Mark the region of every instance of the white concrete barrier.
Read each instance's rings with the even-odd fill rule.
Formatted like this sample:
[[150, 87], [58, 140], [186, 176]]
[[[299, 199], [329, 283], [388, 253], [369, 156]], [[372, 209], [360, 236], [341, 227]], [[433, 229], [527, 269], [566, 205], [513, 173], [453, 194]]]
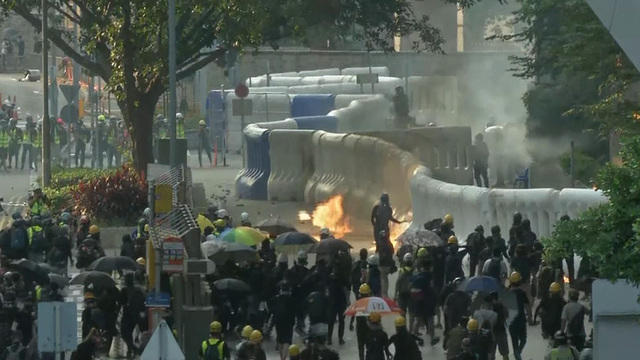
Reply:
[[608, 201], [606, 197], [602, 192], [589, 189], [579, 189], [565, 188], [559, 192], [557, 207], [557, 216], [568, 215], [572, 218], [576, 218], [579, 214], [595, 204], [602, 204]]
[[312, 150], [311, 141], [314, 131], [300, 130], [284, 130], [280, 129], [271, 131], [269, 136], [270, 150], [269, 148], [270, 159], [275, 159], [271, 164], [271, 171], [268, 183], [268, 192], [269, 200], [276, 201], [304, 201], [304, 193], [305, 187], [309, 178], [313, 172]]
[[[344, 68], [340, 71], [342, 75], [355, 75], [369, 73], [369, 67], [350, 67], [348, 68]], [[379, 74], [379, 76], [389, 76], [390, 72], [388, 67], [384, 66], [371, 66], [371, 72], [374, 73]]]
[[352, 101], [349, 106], [332, 111], [327, 115], [334, 116], [338, 119], [338, 123], [337, 132], [350, 132], [372, 130], [383, 130], [388, 128], [387, 124], [390, 122], [392, 106], [391, 102], [381, 95], [375, 95], [364, 99]]

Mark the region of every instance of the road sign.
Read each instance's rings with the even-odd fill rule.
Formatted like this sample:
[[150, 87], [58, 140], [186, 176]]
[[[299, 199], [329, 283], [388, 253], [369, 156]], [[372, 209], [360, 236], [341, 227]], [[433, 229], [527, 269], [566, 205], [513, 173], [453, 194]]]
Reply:
[[249, 93], [249, 89], [246, 85], [242, 84], [238, 84], [235, 89], [234, 91], [236, 96], [239, 98], [245, 98], [247, 97]]
[[147, 295], [145, 302], [145, 307], [166, 308], [170, 308], [170, 294], [162, 292], [158, 293], [152, 292]]
[[78, 323], [77, 316], [76, 303], [72, 302], [40, 302], [37, 309], [38, 313], [37, 320], [38, 350], [41, 352], [55, 352], [72, 351], [76, 349], [77, 345], [77, 327]]
[[163, 240], [162, 247], [162, 270], [165, 272], [184, 272], [184, 253], [185, 253], [183, 240], [179, 238], [175, 237], [169, 237]]
[[370, 84], [378, 83], [379, 81], [378, 74], [376, 73], [366, 73], [362, 74], [357, 74], [357, 84], [365, 84], [372, 83]]
[[232, 112], [233, 116], [249, 116], [253, 115], [253, 108], [252, 99], [244, 99], [232, 99]]
[[165, 321], [163, 319], [156, 328], [151, 338], [145, 348], [141, 356], [141, 360], [184, 360], [185, 357], [174, 336]]
[[171, 185], [167, 184], [156, 184], [155, 187], [155, 200], [154, 205], [156, 214], [164, 214], [170, 212], [172, 208], [173, 193], [173, 189]]

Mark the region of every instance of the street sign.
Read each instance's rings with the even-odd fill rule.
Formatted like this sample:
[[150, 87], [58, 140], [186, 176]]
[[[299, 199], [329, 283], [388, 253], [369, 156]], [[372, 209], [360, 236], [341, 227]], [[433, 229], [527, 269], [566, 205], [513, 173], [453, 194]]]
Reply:
[[370, 84], [378, 83], [379, 81], [378, 74], [376, 73], [366, 73], [362, 74], [358, 74], [356, 75], [357, 79], [357, 84], [367, 84], [372, 83]]
[[240, 98], [242, 99], [232, 99], [232, 112], [233, 116], [249, 116], [253, 115], [253, 108], [252, 99], [246, 99]]
[[141, 356], [141, 360], [184, 360], [185, 357], [169, 327], [163, 319], [156, 328], [151, 338], [145, 348]]
[[185, 253], [183, 240], [179, 238], [175, 237], [169, 237], [163, 240], [162, 247], [162, 270], [165, 272], [184, 272], [184, 253]]
[[173, 189], [171, 185], [167, 184], [156, 184], [155, 187], [155, 202], [154, 202], [156, 214], [164, 214], [170, 212], [172, 208], [173, 194]]
[[77, 346], [77, 328], [78, 324], [77, 315], [76, 303], [72, 302], [39, 302], [37, 310], [38, 314], [37, 319], [37, 336], [38, 350], [41, 352], [52, 352], [56, 353], [75, 350]]
[[245, 98], [247, 97], [249, 93], [249, 89], [246, 85], [242, 84], [238, 84], [235, 89], [234, 91], [236, 96], [239, 98]]
[[152, 292], [147, 295], [145, 302], [145, 307], [164, 308], [170, 308], [170, 294], [162, 292], [158, 293]]

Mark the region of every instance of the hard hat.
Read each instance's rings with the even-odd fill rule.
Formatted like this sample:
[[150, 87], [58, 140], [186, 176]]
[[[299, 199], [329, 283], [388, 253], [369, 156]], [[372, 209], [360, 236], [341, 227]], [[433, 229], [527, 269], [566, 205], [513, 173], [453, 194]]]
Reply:
[[419, 258], [423, 258], [428, 256], [428, 250], [426, 248], [422, 247], [417, 251], [417, 255]]
[[370, 286], [366, 283], [364, 283], [360, 285], [359, 290], [359, 294], [364, 295], [369, 295], [371, 294], [371, 290]]
[[62, 212], [60, 216], [60, 220], [65, 223], [68, 223], [71, 219], [71, 214], [67, 212]]
[[474, 331], [478, 330], [479, 326], [479, 324], [477, 320], [472, 318], [468, 320], [467, 325], [467, 330], [470, 331]]
[[221, 323], [217, 321], [214, 321], [210, 323], [210, 332], [213, 333], [220, 333], [222, 330], [222, 325]]
[[254, 329], [249, 325], [245, 325], [247, 326], [244, 326], [241, 332], [242, 339], [243, 338], [248, 340], [250, 337]]
[[457, 245], [458, 244], [458, 240], [456, 236], [453, 235], [448, 238], [448, 244], [453, 244]]
[[413, 262], [413, 255], [410, 253], [406, 253], [403, 257], [403, 262], [405, 263], [409, 263]]
[[226, 221], [223, 219], [216, 219], [213, 223], [213, 224], [217, 229], [221, 229], [225, 227], [226, 225]]
[[94, 224], [89, 227], [89, 234], [96, 234], [100, 232], [100, 230], [98, 226]]
[[97, 118], [97, 119], [99, 122], [103, 122], [107, 119], [106, 118], [105, 116], [101, 114], [101, 116], [100, 114]]
[[148, 208], [148, 207], [144, 209], [143, 214], [144, 217], [149, 218], [152, 216], [152, 212], [150, 208]]
[[81, 224], [85, 224], [89, 223], [89, 217], [86, 215], [82, 215], [79, 220]]
[[248, 221], [249, 219], [249, 214], [246, 212], [242, 212], [240, 217], [241, 219], [241, 221]]
[[86, 292], [84, 295], [84, 299], [85, 301], [88, 300], [95, 300], [96, 298], [93, 292]]
[[300, 352], [299, 346], [295, 344], [291, 344], [293, 345], [290, 345], [288, 350], [289, 352], [289, 356], [291, 357], [295, 356], [299, 356]]
[[176, 119], [184, 119], [184, 118], [183, 114], [178, 112], [177, 114], [176, 112]]
[[550, 284], [549, 291], [551, 293], [558, 293], [562, 291], [562, 286], [558, 283], [556, 282], [554, 282]]
[[378, 265], [379, 263], [379, 258], [377, 254], [373, 254], [368, 257], [367, 262], [370, 265]]
[[150, 231], [150, 227], [149, 224], [145, 224], [143, 228], [144, 233], [145, 232], [149, 232]]
[[522, 281], [522, 277], [520, 273], [516, 271], [513, 271], [509, 277], [509, 282], [512, 284], [517, 284], [521, 282]]
[[325, 227], [326, 228], [322, 228], [320, 232], [321, 235], [330, 235], [330, 229]]
[[199, 123], [200, 126], [206, 126], [206, 122], [204, 120], [200, 120]]
[[443, 219], [443, 222], [447, 225], [453, 225], [454, 221], [454, 219], [452, 215], [450, 214], [446, 214]]
[[381, 317], [380, 313], [376, 312], [373, 312], [369, 314], [368, 319], [371, 323], [380, 323], [381, 319]]
[[141, 257], [139, 257], [136, 259], [136, 263], [140, 265], [146, 265], [146, 261], [145, 258]]
[[263, 338], [263, 337], [262, 333], [258, 330], [253, 330], [250, 335], [249, 340], [253, 342], [261, 342]]
[[220, 218], [224, 218], [228, 216], [228, 213], [226, 209], [222, 209], [218, 210], [216, 215]]
[[399, 328], [400, 327], [405, 327], [406, 325], [406, 321], [405, 317], [401, 316], [400, 316], [396, 318], [394, 322], [395, 323], [395, 327]]
[[297, 254], [297, 259], [302, 259], [307, 260], [308, 256], [306, 252], [304, 250], [300, 250]]

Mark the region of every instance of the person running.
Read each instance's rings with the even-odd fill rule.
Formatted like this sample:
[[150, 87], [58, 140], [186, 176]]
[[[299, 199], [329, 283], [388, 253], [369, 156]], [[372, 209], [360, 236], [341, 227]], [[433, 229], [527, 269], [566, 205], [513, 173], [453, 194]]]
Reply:
[[558, 282], [553, 282], [549, 287], [548, 291], [549, 295], [543, 297], [535, 311], [534, 318], [534, 323], [536, 322], [536, 318], [540, 313], [542, 335], [543, 339], [551, 338], [557, 331], [561, 330], [561, 318], [562, 312], [566, 303], [562, 295], [562, 287]]
[[389, 344], [393, 344], [395, 349], [395, 353], [393, 357], [394, 360], [423, 360], [418, 345], [420, 339], [408, 332], [406, 325], [406, 318], [402, 316], [398, 316], [394, 321], [396, 332], [396, 334], [392, 335], [389, 340]]
[[512, 342], [515, 360], [522, 360], [522, 352], [526, 344], [527, 336], [527, 322], [531, 323], [531, 308], [529, 299], [526, 293], [521, 287], [523, 279], [518, 272], [513, 272], [509, 277], [510, 287], [510, 291], [516, 299], [517, 309], [517, 313], [516, 315], [509, 325], [509, 330]]
[[[433, 346], [438, 343], [440, 339], [435, 334], [434, 319], [437, 301], [437, 294], [432, 285], [432, 273], [430, 267], [430, 262], [425, 262], [422, 266], [417, 274], [412, 278], [411, 287], [411, 300], [410, 311], [425, 324], [428, 333], [431, 339], [430, 343]], [[413, 328], [412, 333], [417, 334], [417, 328]]]
[[584, 324], [584, 318], [587, 313], [587, 309], [583, 305], [578, 302], [579, 298], [579, 292], [572, 288], [569, 292], [569, 302], [563, 307], [561, 315], [561, 331], [566, 334], [567, 338], [573, 346], [574, 346], [580, 351], [583, 349], [586, 337], [586, 334]]

